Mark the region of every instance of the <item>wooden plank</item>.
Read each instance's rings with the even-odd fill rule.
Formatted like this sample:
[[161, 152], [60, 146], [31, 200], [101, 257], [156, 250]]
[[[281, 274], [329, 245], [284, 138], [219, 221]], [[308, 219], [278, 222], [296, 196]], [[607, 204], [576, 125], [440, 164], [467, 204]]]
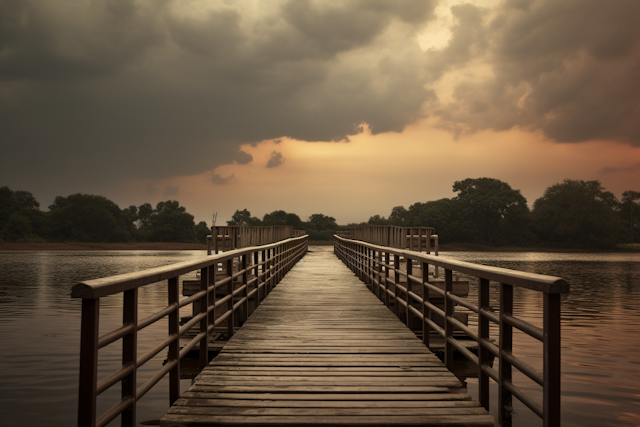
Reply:
[[496, 426], [495, 419], [490, 415], [468, 415], [414, 416], [254, 416], [250, 417], [234, 416], [190, 415], [182, 414], [166, 414], [161, 421], [161, 427], [171, 427], [207, 425], [250, 426], [283, 425], [336, 427], [353, 425], [373, 427], [393, 425], [416, 426], [448, 426], [471, 427]]
[[201, 426], [210, 425], [259, 426], [282, 425], [319, 426], [368, 425], [495, 426], [495, 419], [466, 393], [460, 391], [461, 383], [387, 307], [329, 252], [308, 253], [272, 291], [211, 363], [197, 377], [194, 383], [161, 420], [161, 426]]
[[257, 407], [280, 408], [395, 408], [442, 408], [475, 407], [480, 406], [477, 402], [470, 400], [444, 400], [418, 401], [412, 400], [398, 401], [396, 400], [392, 401], [360, 400], [362, 401], [346, 400], [261, 400], [208, 398], [196, 397], [192, 399], [186, 398], [179, 401], [176, 405], [183, 406], [228, 407]]

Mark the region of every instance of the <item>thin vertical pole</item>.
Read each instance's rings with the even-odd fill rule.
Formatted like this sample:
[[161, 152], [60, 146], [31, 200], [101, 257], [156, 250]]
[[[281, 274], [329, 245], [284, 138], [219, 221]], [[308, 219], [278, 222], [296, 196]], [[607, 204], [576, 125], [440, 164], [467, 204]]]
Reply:
[[512, 353], [512, 327], [504, 321], [504, 315], [512, 315], [513, 307], [513, 286], [508, 284], [500, 283], [500, 319], [499, 328], [500, 332], [499, 353], [499, 386], [498, 390], [499, 410], [499, 415], [498, 422], [503, 427], [510, 427], [512, 424], [512, 394], [504, 386], [504, 382], [511, 382], [512, 378], [512, 367], [503, 357], [505, 352]]
[[389, 253], [387, 252], [383, 252], [385, 267], [384, 265], [385, 270], [384, 287], [383, 292], [384, 290], [384, 298], [385, 306], [389, 308], [389, 300], [388, 289], [389, 267], [390, 264], [389, 259]]
[[79, 384], [78, 417], [78, 425], [92, 427], [96, 426], [97, 374], [98, 348], [99, 322], [99, 299], [82, 299], [81, 337], [80, 348], [80, 367]]
[[[478, 317], [478, 337], [481, 342], [478, 343], [479, 385], [479, 402], [485, 409], [489, 410], [490, 399], [489, 392], [489, 376], [482, 371], [483, 366], [490, 366], [491, 361], [489, 351], [483, 346], [482, 341], [485, 340], [488, 342], [490, 337], [489, 320], [479, 312]], [[480, 278], [478, 281], [478, 306], [479, 310], [488, 310], [490, 305], [489, 292], [489, 280]]]
[[256, 291], [254, 299], [254, 310], [259, 305], [261, 300], [260, 295], [260, 266], [259, 268], [260, 258], [259, 260], [260, 251], [256, 251], [253, 253], [254, 269], [254, 276], [256, 279], [255, 283], [255, 287]]
[[175, 362], [175, 367], [171, 369], [169, 373], [170, 387], [170, 404], [172, 404], [180, 397], [180, 375], [179, 352], [179, 311], [178, 303], [179, 299], [179, 279], [176, 275], [168, 280], [168, 299], [169, 306], [174, 306], [175, 310], [169, 314], [169, 335], [175, 339], [169, 344], [168, 357], [169, 363]]
[[412, 281], [410, 277], [413, 273], [412, 270], [413, 262], [411, 258], [405, 258], [406, 262], [407, 284], [406, 288], [407, 288], [405, 303], [406, 301], [406, 324], [409, 329], [412, 327], [411, 322], [411, 313], [409, 308], [411, 304], [411, 299], [408, 293], [412, 292]]
[[399, 256], [394, 254], [393, 258], [394, 260], [394, 312], [397, 317], [399, 317], [398, 296], [399, 291], [398, 287], [400, 280], [400, 273], [399, 275], [400, 267], [400, 261]]
[[201, 279], [201, 290], [205, 291], [205, 295], [200, 300], [200, 312], [205, 314], [200, 323], [200, 333], [204, 332], [205, 336], [200, 340], [199, 357], [199, 366], [201, 371], [207, 364], [208, 360], [208, 333], [209, 317], [207, 314], [209, 306], [209, 267], [201, 268], [200, 281]]
[[448, 269], [445, 269], [445, 317], [444, 321], [445, 331], [445, 364], [449, 370], [453, 370], [453, 347], [449, 340], [453, 338], [453, 327], [449, 319], [454, 317], [454, 305], [450, 297], [452, 293], [452, 270]]
[[422, 306], [423, 322], [422, 326], [423, 338], [423, 342], [426, 347], [429, 347], [430, 341], [430, 326], [427, 322], [427, 319], [430, 319], [430, 309], [426, 306], [429, 301], [429, 290], [426, 285], [428, 281], [428, 274], [429, 264], [423, 261], [422, 266], [422, 280], [423, 302]]
[[216, 274], [218, 270], [218, 264], [217, 262], [208, 268], [209, 272], [208, 274], [209, 282], [211, 288], [208, 293], [209, 297], [209, 306], [212, 310], [209, 312], [209, 316], [208, 325], [215, 325], [216, 309], [215, 304], [217, 300], [215, 284], [216, 278]]
[[544, 360], [543, 365], [543, 427], [559, 427], [561, 423], [561, 313], [560, 294], [544, 294], [543, 333]]
[[227, 285], [227, 294], [230, 295], [229, 299], [227, 302], [227, 311], [230, 311], [230, 315], [227, 319], [228, 324], [227, 335], [227, 339], [229, 339], [233, 336], [234, 332], [235, 321], [234, 308], [234, 301], [233, 292], [234, 288], [232, 276], [233, 276], [233, 258], [229, 258], [227, 261], [227, 274], [230, 279]]
[[122, 366], [130, 365], [133, 366], [133, 371], [122, 380], [121, 387], [121, 395], [123, 399], [129, 398], [133, 400], [133, 404], [123, 411], [121, 415], [121, 425], [124, 427], [134, 427], [136, 423], [136, 387], [137, 383], [136, 379], [137, 369], [136, 371], [137, 351], [137, 317], [138, 295], [138, 289], [136, 288], [124, 292], [123, 315], [123, 325], [133, 325], [134, 327], [132, 332], [123, 337], [122, 356]]
[[[262, 264], [260, 268], [262, 276], [263, 294], [262, 298], [264, 299], [266, 296], [267, 291], [266, 274], [266, 250], [262, 250], [261, 254], [262, 260]], [[260, 291], [258, 291], [259, 295]]]
[[376, 268], [376, 272], [378, 284], [377, 285], [373, 284], [376, 286], [375, 292], [375, 294], [380, 300], [380, 287], [382, 284], [382, 266], [381, 264], [382, 260], [381, 251], [378, 250], [376, 253], [376, 261], [377, 259]]
[[242, 319], [243, 324], [248, 318], [249, 314], [249, 308], [248, 285], [248, 274], [247, 270], [248, 266], [247, 254], [245, 253], [242, 257], [242, 263], [241, 267], [244, 272], [242, 276], [242, 286], [244, 286], [244, 297], [245, 301], [244, 306], [244, 315]]

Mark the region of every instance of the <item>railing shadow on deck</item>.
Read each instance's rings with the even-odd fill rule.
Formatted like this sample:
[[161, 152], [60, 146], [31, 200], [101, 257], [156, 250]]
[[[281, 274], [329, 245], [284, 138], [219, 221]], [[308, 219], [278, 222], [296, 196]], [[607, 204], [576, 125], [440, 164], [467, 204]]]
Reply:
[[[255, 297], [256, 306], [307, 251], [308, 235], [270, 244], [239, 249], [204, 257], [200, 259], [142, 271], [87, 281], [74, 285], [71, 297], [82, 298], [80, 365], [78, 417], [78, 426], [104, 426], [121, 414], [123, 426], [136, 426], [136, 402], [140, 399], [168, 373], [170, 404], [179, 398], [180, 392], [180, 360], [199, 343], [199, 369], [204, 368], [208, 362], [207, 341], [208, 335], [218, 326], [227, 321], [228, 328], [227, 335], [232, 336], [236, 312], [244, 305], [242, 313], [249, 316], [249, 300]], [[138, 319], [138, 288], [165, 280], [168, 282], [168, 305], [161, 310], [143, 319]], [[100, 298], [115, 294], [124, 294], [122, 326], [99, 337]], [[168, 316], [168, 334], [162, 342], [141, 356], [137, 352], [137, 332]], [[118, 340], [122, 340], [122, 364], [120, 369], [98, 380], [98, 350]], [[137, 387], [136, 371], [153, 357], [168, 347], [168, 361], [143, 386]], [[97, 396], [119, 382], [122, 384], [122, 399], [102, 415], [97, 414]], [[179, 301], [179, 276], [200, 270], [201, 290], [188, 298]], [[198, 301], [201, 311], [181, 327], [179, 315], [179, 308]], [[180, 350], [179, 338], [198, 323], [200, 332]], [[218, 298], [215, 292], [219, 289], [225, 292], [225, 296]], [[226, 272], [218, 281], [215, 274], [220, 271]], [[234, 262], [239, 266], [234, 273]]]
[[[560, 326], [561, 312], [560, 295], [569, 292], [569, 284], [561, 278], [444, 259], [422, 253], [380, 246], [369, 243], [334, 236], [334, 252], [388, 307], [393, 300], [395, 314], [409, 326], [413, 315], [422, 322], [422, 334], [425, 345], [429, 346], [430, 331], [436, 331], [445, 342], [445, 364], [452, 371], [454, 349], [464, 356], [478, 368], [478, 393], [480, 404], [489, 410], [489, 380], [493, 379], [498, 385], [498, 422], [505, 427], [511, 425], [513, 395], [541, 418], [545, 427], [560, 427], [560, 355], [561, 349]], [[543, 293], [543, 327], [540, 328], [513, 316], [513, 304], [514, 286]], [[543, 368], [542, 373], [522, 361], [513, 354], [513, 327], [543, 343]], [[476, 306], [471, 300], [453, 295], [453, 271], [478, 278], [478, 301]], [[542, 387], [542, 404], [535, 401], [512, 382], [512, 368], [515, 368]], [[456, 304], [476, 314], [478, 322], [477, 332], [454, 317]], [[429, 265], [444, 269], [444, 289], [429, 283]], [[498, 314], [492, 311], [489, 300], [491, 281], [499, 283], [500, 290], [499, 309]], [[454, 330], [461, 331], [478, 344], [478, 355], [474, 354], [453, 336]], [[490, 340], [490, 321], [498, 326], [498, 346]], [[430, 301], [432, 293], [445, 300], [444, 310], [437, 307]], [[497, 372], [491, 365], [492, 355], [500, 362]], [[442, 319], [443, 328], [434, 321], [435, 317]], [[414, 272], [414, 267], [421, 270], [419, 278]], [[406, 287], [401, 284], [401, 277], [406, 283]], [[405, 271], [400, 268], [404, 263]]]

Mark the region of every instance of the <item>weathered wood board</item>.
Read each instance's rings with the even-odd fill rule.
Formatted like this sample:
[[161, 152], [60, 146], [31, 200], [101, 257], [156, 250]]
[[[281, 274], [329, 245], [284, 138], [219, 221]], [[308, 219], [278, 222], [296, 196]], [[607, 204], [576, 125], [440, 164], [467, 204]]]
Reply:
[[365, 426], [400, 425], [443, 426], [497, 426], [495, 419], [467, 394], [461, 391], [461, 384], [427, 348], [330, 252], [309, 252], [284, 278], [253, 313], [241, 329], [232, 337], [219, 355], [197, 376], [193, 385], [170, 409], [161, 420], [161, 426], [273, 426], [277, 425], [316, 426], [360, 425]]

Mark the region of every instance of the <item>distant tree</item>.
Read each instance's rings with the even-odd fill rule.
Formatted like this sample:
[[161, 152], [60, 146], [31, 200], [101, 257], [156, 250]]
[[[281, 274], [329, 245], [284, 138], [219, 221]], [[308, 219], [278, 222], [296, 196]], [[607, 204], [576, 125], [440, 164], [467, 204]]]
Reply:
[[145, 204], [140, 205], [137, 210], [138, 220], [138, 228], [143, 228], [151, 226], [151, 217], [154, 213], [154, 209], [151, 204], [147, 203], [143, 203]]
[[377, 215], [375, 215], [370, 217], [367, 223], [367, 225], [389, 225], [389, 221], [383, 216]]
[[150, 218], [150, 240], [160, 242], [193, 242], [195, 238], [195, 234], [194, 230], [195, 226], [193, 215], [187, 213], [185, 208], [176, 201], [170, 200], [164, 202], [159, 202]]
[[286, 225], [290, 225], [294, 227], [294, 229], [300, 230], [304, 228], [304, 226], [303, 222], [297, 214], [291, 213], [287, 213], [286, 218]]
[[323, 214], [314, 214], [309, 217], [308, 224], [310, 228], [316, 230], [320, 231], [325, 230], [337, 230], [338, 226], [333, 217], [327, 216]]
[[26, 216], [19, 213], [13, 213], [6, 222], [2, 230], [2, 237], [4, 241], [14, 242], [26, 239], [30, 239], [33, 235], [33, 228], [29, 220]]
[[629, 235], [630, 243], [636, 243], [640, 240], [639, 236], [640, 222], [640, 206], [635, 202], [640, 200], [640, 192], [630, 190], [622, 193], [622, 208], [620, 212], [623, 218], [623, 222], [629, 225]]
[[388, 220], [391, 225], [406, 227], [412, 225], [409, 217], [409, 212], [402, 206], [397, 206], [393, 208]]
[[60, 196], [56, 197], [53, 204], [49, 206], [49, 238], [58, 241], [108, 242], [120, 242], [132, 240], [133, 224], [129, 215], [125, 214], [115, 203], [101, 196], [82, 194], [78, 193], [65, 197]]
[[265, 214], [262, 220], [262, 224], [266, 226], [275, 226], [286, 225], [287, 219], [287, 213], [283, 210], [277, 210], [270, 213]]
[[277, 210], [270, 213], [264, 215], [262, 222], [262, 225], [267, 226], [271, 226], [290, 225], [294, 227], [294, 229], [299, 229], [303, 228], [303, 223], [298, 215], [281, 210]]
[[621, 219], [617, 213], [619, 209], [619, 203], [613, 194], [602, 187], [599, 181], [587, 181], [566, 179], [561, 183], [556, 184], [546, 189], [543, 196], [535, 201], [532, 214], [534, 228], [541, 240], [564, 245], [588, 247], [609, 247], [619, 242], [622, 225]]
[[206, 222], [202, 221], [200, 221], [194, 228], [195, 242], [198, 243], [206, 243], [207, 236], [211, 234], [211, 229], [208, 227]]
[[461, 242], [469, 239], [467, 237], [469, 231], [464, 229], [464, 224], [459, 224], [459, 210], [456, 202], [448, 198], [444, 198], [436, 201], [429, 201], [425, 203], [416, 203], [410, 206], [408, 212], [411, 226], [420, 226], [433, 227], [439, 236], [441, 243]]
[[229, 221], [227, 221], [227, 225], [234, 226], [244, 225], [253, 226], [261, 225], [261, 221], [256, 217], [252, 217], [250, 212], [246, 209], [242, 210], [243, 211], [238, 210], [232, 215], [232, 219]]
[[40, 211], [39, 204], [30, 192], [22, 191], [13, 191], [8, 187], [4, 186], [0, 188], [0, 238], [10, 241], [32, 240], [41, 238], [46, 229], [46, 220], [44, 212]]
[[459, 222], [463, 224], [473, 240], [489, 245], [515, 243], [523, 239], [527, 230], [530, 212], [526, 200], [519, 191], [512, 189], [510, 185], [497, 179], [489, 178], [481, 178], [473, 179], [469, 178], [462, 181], [456, 181], [453, 186], [453, 191], [459, 194], [454, 198], [460, 213]]

